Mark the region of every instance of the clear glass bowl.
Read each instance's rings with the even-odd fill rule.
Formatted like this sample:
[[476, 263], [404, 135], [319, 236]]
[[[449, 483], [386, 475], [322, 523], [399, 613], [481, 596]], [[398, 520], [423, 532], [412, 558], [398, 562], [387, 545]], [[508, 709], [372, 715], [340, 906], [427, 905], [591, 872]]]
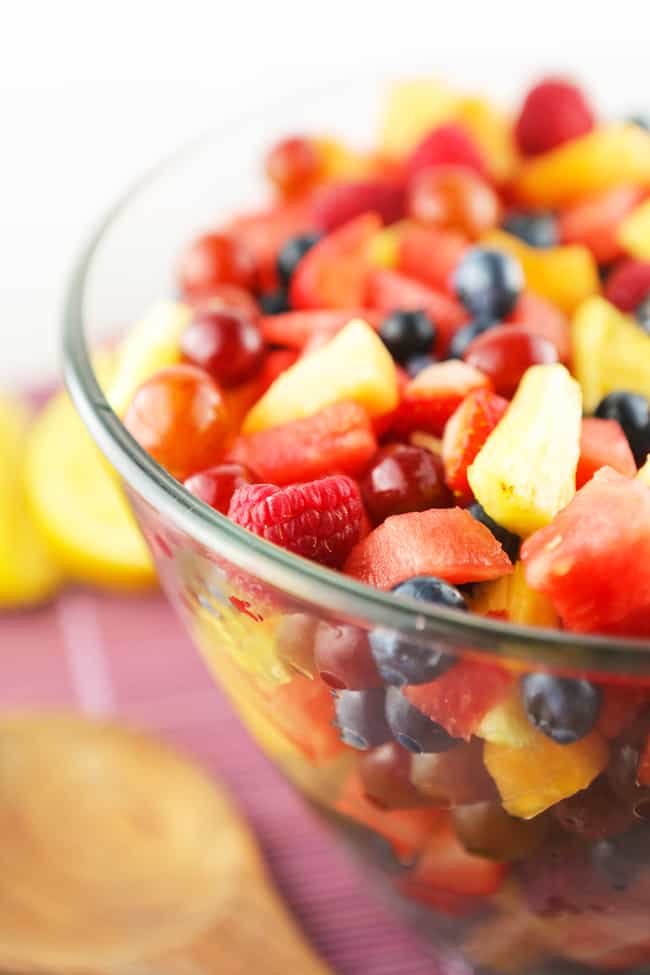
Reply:
[[[290, 779], [341, 823], [356, 824], [352, 834], [380, 863], [389, 884], [419, 903], [421, 925], [444, 949], [460, 952], [487, 971], [565, 970], [567, 965], [602, 971], [626, 969], [650, 962], [650, 828], [643, 823], [647, 793], [634, 784], [635, 761], [649, 723], [644, 721], [640, 690], [650, 686], [650, 646], [647, 642], [571, 636], [433, 608], [372, 590], [253, 537], [190, 495], [134, 442], [104, 398], [91, 366], [90, 348], [138, 318], [151, 301], [174, 292], [173, 271], [178, 250], [193, 235], [239, 209], [250, 209], [264, 198], [259, 161], [272, 138], [297, 130], [331, 133], [361, 143], [371, 140], [381, 94], [376, 78], [367, 78], [289, 99], [197, 141], [150, 172], [117, 205], [90, 242], [71, 281], [65, 313], [65, 377], [73, 399], [91, 433], [120, 476], [153, 555], [163, 587], [218, 680], [232, 698], [249, 730]], [[407, 757], [421, 790], [416, 808], [381, 809], [364, 798], [357, 771], [366, 754], [343, 744], [334, 725], [334, 696], [314, 671], [312, 640], [328, 626], [342, 638], [365, 642], [370, 631], [379, 627], [408, 639], [414, 655], [434, 645], [466, 664], [466, 693], [472, 697], [494, 677], [539, 670], [589, 676], [605, 685], [604, 734], [591, 750], [556, 745], [550, 754], [529, 743], [497, 756], [503, 780], [512, 768], [508, 804], [523, 816], [541, 804], [539, 792], [557, 797], [600, 768], [597, 784], [573, 800], [528, 820], [507, 818], [482, 764], [482, 744], [475, 739], [437, 757]], [[526, 66], [477, 62], [471, 84], [488, 77], [497, 93], [517, 89]], [[459, 831], [469, 848], [489, 855], [468, 860], [453, 830]], [[636, 711], [642, 715], [618, 738], [615, 731]], [[456, 699], [459, 711], [468, 703], [461, 693]]]

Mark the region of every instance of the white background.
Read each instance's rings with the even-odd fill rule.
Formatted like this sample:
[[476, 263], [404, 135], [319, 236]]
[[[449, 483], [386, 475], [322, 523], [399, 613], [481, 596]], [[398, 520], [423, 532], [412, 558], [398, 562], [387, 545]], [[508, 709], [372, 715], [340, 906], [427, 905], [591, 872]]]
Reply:
[[[650, 106], [650, 13], [646, 0], [625, 0], [596, 6], [594, 0], [547, 0], [540, 4], [524, 0], [402, 0], [395, 2], [248, 0], [197, 2], [61, 0], [37, 3], [15, 1], [0, 30], [0, 384], [40, 380], [54, 374], [58, 365], [58, 321], [66, 274], [89, 229], [118, 193], [136, 175], [178, 143], [232, 113], [288, 91], [382, 64], [435, 71], [437, 56], [458, 52], [459, 64], [472, 64], [482, 53], [500, 51], [525, 55], [533, 76], [548, 67], [572, 71], [599, 54], [610, 56], [602, 67], [602, 86], [615, 104], [629, 91], [629, 107]], [[631, 55], [645, 56], [646, 70], [641, 60], [630, 70]]]

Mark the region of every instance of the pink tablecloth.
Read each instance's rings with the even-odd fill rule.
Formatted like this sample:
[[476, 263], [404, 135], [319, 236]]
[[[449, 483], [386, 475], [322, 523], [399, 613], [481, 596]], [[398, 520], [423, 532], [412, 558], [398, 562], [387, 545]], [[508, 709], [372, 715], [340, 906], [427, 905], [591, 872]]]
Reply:
[[117, 715], [134, 724], [157, 732], [213, 770], [227, 783], [256, 830], [278, 885], [318, 949], [336, 971], [349, 975], [432, 975], [441, 969], [412, 931], [404, 927], [367, 888], [359, 865], [349, 859], [317, 815], [300, 800], [240, 726], [228, 702], [213, 684], [193, 647], [161, 596], [120, 598], [80, 591], [67, 592], [52, 606], [33, 612], [0, 618], [0, 652], [2, 656], [1, 707], [76, 708], [92, 715]]

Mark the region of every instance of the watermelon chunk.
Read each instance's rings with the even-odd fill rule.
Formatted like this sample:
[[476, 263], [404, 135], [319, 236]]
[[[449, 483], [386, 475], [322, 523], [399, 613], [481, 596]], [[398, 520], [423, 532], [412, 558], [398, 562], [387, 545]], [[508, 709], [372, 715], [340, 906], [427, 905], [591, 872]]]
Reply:
[[566, 317], [556, 304], [532, 292], [523, 292], [520, 297], [513, 311], [506, 322], [522, 326], [528, 332], [546, 339], [554, 345], [557, 351], [559, 361], [566, 365], [570, 361], [571, 351], [571, 333]]
[[441, 363], [436, 363], [424, 369], [402, 389], [400, 402], [391, 422], [392, 431], [401, 434], [408, 434], [414, 431], [424, 431], [441, 437], [447, 422], [455, 411], [469, 394], [480, 389], [492, 389], [491, 380], [477, 369], [459, 360], [448, 360]]
[[618, 229], [625, 217], [632, 212], [645, 197], [646, 193], [645, 188], [634, 186], [617, 186], [575, 204], [559, 215], [558, 227], [561, 244], [582, 244], [590, 250], [598, 263], [609, 264], [621, 255], [622, 249], [618, 239]]
[[328, 233], [338, 228], [353, 219], [365, 213], [372, 212], [378, 214], [386, 225], [393, 223], [403, 218], [405, 207], [405, 188], [402, 182], [383, 179], [367, 179], [369, 180], [344, 181], [329, 184], [316, 191], [311, 208], [311, 214], [314, 225]]
[[326, 407], [309, 417], [292, 421], [238, 438], [230, 452], [230, 458], [244, 464], [255, 471], [261, 481], [280, 485], [313, 480], [330, 474], [339, 473], [357, 476], [364, 470], [377, 448], [377, 443], [367, 411], [357, 403], [342, 401]]
[[419, 281], [438, 292], [451, 293], [451, 277], [461, 258], [469, 246], [463, 235], [455, 231], [422, 226], [414, 223], [406, 225], [399, 237], [398, 247], [397, 270], [403, 274]]
[[293, 273], [290, 286], [290, 306], [295, 309], [320, 309], [361, 307], [364, 303], [367, 276], [370, 269], [370, 252], [372, 240], [382, 224], [379, 215], [367, 213], [352, 220], [323, 238], [314, 245], [301, 260]]
[[353, 308], [345, 310], [318, 310], [292, 311], [280, 314], [260, 317], [259, 324], [265, 341], [270, 344], [285, 346], [291, 349], [302, 350], [317, 336], [329, 339], [353, 319], [361, 318], [374, 327], [379, 328], [382, 317], [380, 313], [361, 308]]
[[461, 325], [468, 321], [468, 313], [456, 299], [447, 294], [437, 291], [418, 281], [396, 271], [385, 269], [379, 269], [370, 273], [367, 280], [366, 301], [369, 307], [386, 313], [396, 310], [425, 310], [434, 322], [437, 328], [436, 355], [445, 355], [451, 338]]
[[451, 735], [468, 741], [478, 728], [486, 714], [506, 698], [515, 681], [515, 675], [509, 670], [492, 664], [462, 659], [435, 680], [427, 684], [415, 685], [404, 688], [403, 692], [412, 704], [442, 726]]
[[390, 517], [353, 548], [344, 569], [347, 574], [378, 589], [389, 590], [401, 582], [416, 575], [432, 575], [456, 584], [494, 579], [513, 571], [510, 560], [488, 528], [474, 519], [468, 512], [458, 508], [448, 509], [432, 509], [422, 512], [411, 512]]
[[554, 518], [551, 523], [531, 535], [521, 548], [528, 584], [549, 597], [567, 629], [587, 633], [599, 632], [632, 636], [650, 636], [650, 489], [636, 479], [629, 479], [608, 467], [597, 473]]
[[580, 455], [576, 475], [576, 488], [580, 488], [589, 481], [600, 468], [608, 466], [627, 477], [635, 477], [637, 470], [635, 461], [628, 441], [618, 421], [598, 418], [588, 418], [582, 420], [580, 440]]

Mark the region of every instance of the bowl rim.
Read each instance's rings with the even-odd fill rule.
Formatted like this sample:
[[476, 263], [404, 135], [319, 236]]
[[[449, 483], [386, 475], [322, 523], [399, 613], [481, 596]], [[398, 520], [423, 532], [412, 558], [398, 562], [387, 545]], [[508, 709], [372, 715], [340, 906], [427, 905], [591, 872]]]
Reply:
[[[250, 574], [260, 576], [287, 595], [328, 615], [343, 617], [366, 626], [390, 628], [411, 634], [417, 642], [435, 639], [451, 640], [456, 647], [471, 646], [471, 650], [497, 658], [508, 658], [572, 672], [635, 675], [650, 674], [650, 640], [582, 634], [517, 624], [441, 607], [426, 606], [414, 600], [379, 591], [337, 572], [295, 555], [248, 532], [192, 495], [184, 486], [157, 464], [130, 434], [110, 406], [96, 378], [85, 333], [84, 305], [88, 278], [95, 255], [114, 222], [149, 185], [176, 165], [180, 165], [228, 130], [226, 122], [181, 145], [152, 166], [131, 183], [96, 226], [74, 263], [64, 298], [62, 330], [63, 376], [71, 399], [94, 440], [127, 486], [192, 539]], [[260, 114], [260, 108], [241, 114], [242, 121], [253, 122]], [[286, 104], [292, 97], [273, 100], [275, 104]], [[313, 93], [324, 92], [321, 85]], [[264, 110], [274, 107], [269, 101]]]

